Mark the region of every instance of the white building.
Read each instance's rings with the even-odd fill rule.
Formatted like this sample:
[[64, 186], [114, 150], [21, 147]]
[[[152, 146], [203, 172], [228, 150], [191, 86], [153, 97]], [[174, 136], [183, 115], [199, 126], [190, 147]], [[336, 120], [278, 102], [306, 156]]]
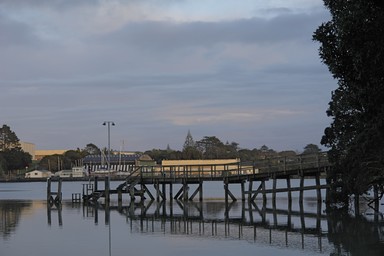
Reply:
[[48, 178], [52, 176], [52, 173], [50, 171], [44, 170], [35, 170], [33, 171], [32, 171], [25, 173], [25, 178]]
[[74, 167], [70, 170], [62, 170], [55, 173], [55, 176], [59, 176], [61, 178], [80, 178], [85, 176], [85, 172], [83, 167]]

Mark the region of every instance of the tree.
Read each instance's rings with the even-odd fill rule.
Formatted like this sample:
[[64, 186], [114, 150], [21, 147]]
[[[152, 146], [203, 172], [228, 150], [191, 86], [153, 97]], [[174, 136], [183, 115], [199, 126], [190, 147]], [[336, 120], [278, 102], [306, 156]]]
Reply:
[[183, 150], [184, 150], [191, 147], [193, 148], [196, 147], [195, 141], [194, 140], [190, 132], [190, 131], [189, 129], [183, 146]]
[[68, 162], [68, 159], [71, 164], [71, 166], [69, 167], [76, 166], [80, 165], [80, 161], [83, 157], [83, 153], [78, 150], [69, 150], [64, 153], [65, 162]]
[[4, 175], [6, 172], [10, 173], [15, 170], [23, 169], [30, 165], [32, 158], [30, 154], [23, 151], [20, 146], [19, 140], [16, 134], [12, 131], [10, 127], [4, 124], [0, 129], [0, 174]]
[[304, 148], [303, 154], [316, 154], [321, 152], [321, 149], [319, 148], [320, 147], [314, 144], [307, 144]]
[[342, 178], [343, 185], [338, 199], [346, 204], [350, 195], [361, 195], [375, 186], [384, 192], [384, 109], [384, 25], [383, 4], [376, 0], [357, 0], [353, 1], [337, 0], [324, 0], [325, 5], [331, 13], [331, 20], [322, 24], [314, 33], [313, 39], [321, 43], [319, 53], [322, 60], [328, 67], [333, 76], [338, 82], [338, 88], [332, 92], [332, 99], [326, 114], [333, 118], [331, 125], [325, 129], [321, 144], [330, 147], [329, 154], [329, 159], [334, 165], [334, 175]]
[[101, 153], [100, 149], [95, 145], [91, 143], [87, 144], [83, 151], [85, 152], [85, 155], [100, 155]]
[[57, 154], [53, 154], [55, 155], [51, 155], [45, 156], [40, 160], [39, 165], [39, 169], [46, 170], [50, 171], [55, 172], [65, 169], [70, 169], [72, 166], [71, 160], [63, 155]]
[[202, 154], [204, 159], [212, 159], [225, 158], [225, 155], [224, 157], [226, 151], [224, 143], [220, 141], [217, 137], [213, 136], [204, 136], [202, 140], [196, 142], [197, 147]]
[[198, 150], [195, 142], [190, 132], [190, 130], [189, 129], [183, 146], [182, 154], [181, 158], [184, 159], [192, 160], [201, 159], [202, 157], [202, 153]]
[[30, 154], [23, 151], [19, 148], [14, 148], [10, 149], [7, 149], [1, 153], [6, 161], [6, 169], [9, 171], [18, 170], [22, 169], [23, 170], [30, 165], [32, 161], [32, 157]]
[[10, 129], [10, 127], [4, 124], [0, 129], [0, 150], [2, 151], [6, 151], [4, 150], [15, 148], [20, 146], [19, 140], [15, 133]]

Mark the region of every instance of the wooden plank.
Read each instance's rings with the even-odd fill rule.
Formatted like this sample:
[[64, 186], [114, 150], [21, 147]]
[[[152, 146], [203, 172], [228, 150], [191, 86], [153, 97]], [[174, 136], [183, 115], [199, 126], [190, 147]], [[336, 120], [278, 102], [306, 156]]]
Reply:
[[[287, 192], [291, 191], [291, 192], [303, 190], [313, 190], [318, 188], [318, 186], [314, 185], [312, 186], [307, 186], [302, 188], [298, 187], [293, 187], [289, 189], [287, 188], [276, 188], [276, 193]], [[256, 190], [252, 191], [245, 191], [245, 194], [249, 194], [259, 193], [259, 190]], [[329, 187], [329, 185], [325, 184], [319, 186], [320, 189], [324, 189]], [[264, 193], [273, 193], [273, 189], [266, 189], [265, 188]]]

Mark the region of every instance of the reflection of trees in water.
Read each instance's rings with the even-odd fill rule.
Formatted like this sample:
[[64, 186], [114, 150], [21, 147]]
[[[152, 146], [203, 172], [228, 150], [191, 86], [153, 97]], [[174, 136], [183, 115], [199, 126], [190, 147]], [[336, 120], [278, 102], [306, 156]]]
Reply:
[[24, 208], [32, 206], [30, 202], [26, 202], [6, 201], [0, 201], [0, 233], [3, 238], [8, 238], [13, 231], [15, 230], [20, 219], [21, 214]]
[[328, 213], [328, 240], [335, 245], [335, 253], [331, 255], [353, 255], [380, 256], [384, 255], [384, 223], [382, 217], [380, 217], [380, 222], [377, 215], [375, 221], [368, 220], [363, 216], [352, 216], [346, 212], [333, 211]]

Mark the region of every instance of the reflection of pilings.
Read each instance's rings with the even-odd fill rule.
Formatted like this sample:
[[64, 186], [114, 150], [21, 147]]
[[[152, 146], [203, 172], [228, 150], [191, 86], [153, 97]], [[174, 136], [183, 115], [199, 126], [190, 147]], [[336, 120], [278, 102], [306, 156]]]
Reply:
[[[179, 200], [175, 200], [170, 205], [164, 199], [160, 202], [152, 201], [132, 202], [127, 206], [123, 207], [119, 207], [98, 204], [93, 208], [95, 217], [98, 210], [105, 210], [105, 223], [109, 225], [110, 211], [116, 210], [125, 217], [130, 226], [132, 231], [134, 231], [134, 227], [138, 227], [140, 232], [158, 232], [175, 234], [194, 235], [205, 235], [211, 237], [230, 237], [247, 240], [250, 239], [254, 241], [268, 238], [269, 243], [275, 243], [277, 238], [281, 240], [281, 235], [274, 235], [274, 233], [284, 233], [284, 243], [288, 246], [292, 241], [294, 236], [296, 242], [300, 241], [302, 248], [305, 248], [305, 243], [309, 239], [316, 239], [320, 250], [321, 250], [323, 234], [321, 228], [321, 221], [326, 220], [326, 216], [321, 214], [321, 204], [316, 213], [306, 213], [303, 206], [297, 211], [261, 208], [260, 210], [254, 201], [242, 202], [241, 207], [241, 218], [234, 217], [230, 217], [231, 211], [236, 202], [231, 202], [225, 210], [224, 218], [204, 218], [202, 202], [196, 203], [189, 201]], [[305, 222], [305, 218], [316, 218], [316, 227], [308, 227]], [[299, 226], [294, 227], [291, 221], [292, 216], [299, 217], [300, 221]], [[261, 221], [256, 220], [254, 213], [258, 213], [263, 217]], [[272, 214], [272, 224], [266, 218], [266, 214]], [[279, 224], [277, 220], [283, 219], [286, 215], [286, 220]], [[174, 209], [174, 206], [179, 206], [180, 210]]]
[[58, 215], [58, 220], [59, 226], [61, 226], [63, 225], [62, 212], [62, 207], [61, 203], [57, 203], [55, 202], [53, 208], [53, 205], [47, 204], [47, 215], [48, 225], [51, 225], [52, 221], [51, 215], [53, 210], [56, 210]]

